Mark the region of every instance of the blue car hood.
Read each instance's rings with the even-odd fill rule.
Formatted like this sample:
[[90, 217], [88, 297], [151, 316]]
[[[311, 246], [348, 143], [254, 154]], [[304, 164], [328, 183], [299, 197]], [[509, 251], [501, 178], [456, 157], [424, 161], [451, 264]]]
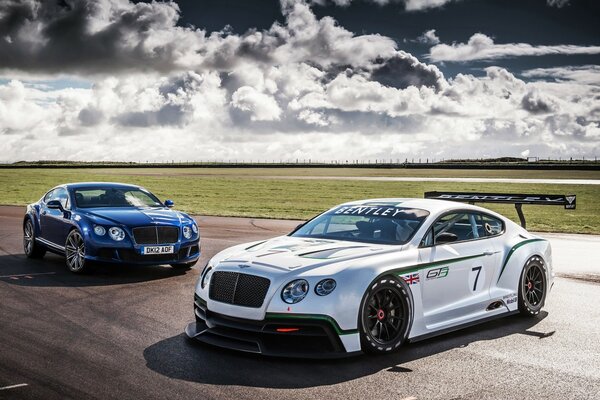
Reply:
[[[183, 222], [192, 220], [181, 213], [167, 208], [130, 208], [93, 208], [79, 211], [92, 218], [99, 218], [117, 224], [125, 225], [130, 227], [160, 224], [179, 225]], [[100, 220], [96, 222], [102, 223]]]

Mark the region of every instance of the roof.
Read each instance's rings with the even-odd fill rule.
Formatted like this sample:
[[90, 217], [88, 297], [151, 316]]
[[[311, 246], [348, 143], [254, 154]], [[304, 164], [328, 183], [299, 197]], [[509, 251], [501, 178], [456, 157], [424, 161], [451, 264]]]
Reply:
[[451, 209], [461, 209], [486, 210], [484, 208], [468, 204], [451, 201], [434, 199], [412, 198], [381, 198], [379, 199], [368, 199], [348, 202], [343, 204], [344, 206], [357, 205], [384, 205], [396, 207], [410, 208], [426, 210], [433, 214]]
[[130, 184], [119, 183], [111, 182], [77, 182], [73, 183], [69, 183], [58, 186], [65, 186], [69, 188], [96, 188], [100, 187], [123, 188], [138, 188], [141, 186]]

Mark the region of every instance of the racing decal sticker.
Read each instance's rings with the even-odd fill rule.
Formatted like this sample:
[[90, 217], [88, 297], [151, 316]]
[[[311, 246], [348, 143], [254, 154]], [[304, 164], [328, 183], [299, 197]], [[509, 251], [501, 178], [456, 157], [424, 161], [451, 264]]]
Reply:
[[441, 278], [443, 278], [447, 276], [449, 272], [449, 268], [447, 266], [445, 267], [437, 268], [429, 270], [426, 275], [426, 280], [436, 279]]
[[410, 273], [412, 274], [403, 275], [401, 276], [408, 285], [411, 285], [416, 284], [420, 282], [419, 274], [417, 273]]
[[391, 206], [343, 206], [334, 211], [334, 214], [375, 216], [396, 217], [396, 215], [402, 213], [406, 213], [408, 210], [404, 209]]

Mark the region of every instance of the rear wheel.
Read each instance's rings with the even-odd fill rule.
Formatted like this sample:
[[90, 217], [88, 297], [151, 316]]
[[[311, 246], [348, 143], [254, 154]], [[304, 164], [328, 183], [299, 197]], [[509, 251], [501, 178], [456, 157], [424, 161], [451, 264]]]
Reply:
[[81, 233], [77, 230], [72, 230], [67, 237], [65, 246], [66, 264], [70, 271], [74, 273], [85, 273], [90, 271], [91, 267], [85, 257], [85, 243]]
[[544, 262], [539, 256], [534, 256], [528, 260], [523, 269], [519, 285], [519, 289], [518, 308], [522, 315], [533, 316], [538, 315], [544, 305], [547, 291], [547, 282]]
[[367, 352], [378, 354], [388, 353], [396, 350], [407, 340], [412, 317], [412, 303], [408, 287], [401, 278], [389, 276], [379, 279], [371, 286], [365, 295], [361, 304], [359, 322], [359, 326], [362, 349]]
[[47, 250], [35, 241], [35, 232], [32, 220], [28, 218], [24, 225], [23, 230], [23, 244], [25, 255], [29, 258], [40, 258], [44, 256]]

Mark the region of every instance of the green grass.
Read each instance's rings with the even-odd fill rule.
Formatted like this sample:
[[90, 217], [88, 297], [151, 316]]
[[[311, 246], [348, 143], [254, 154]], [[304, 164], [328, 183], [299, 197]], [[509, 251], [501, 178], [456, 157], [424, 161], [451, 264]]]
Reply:
[[[242, 170], [182, 169], [9, 169], [0, 171], [0, 204], [11, 205], [23, 205], [36, 201], [50, 188], [61, 183], [80, 181], [114, 181], [143, 185], [162, 199], [170, 198], [174, 200], [178, 209], [197, 215], [245, 216], [273, 218], [306, 219], [338, 203], [357, 199], [387, 197], [422, 197], [424, 192], [432, 190], [449, 191], [470, 191], [493, 192], [577, 194], [577, 211], [568, 211], [560, 207], [538, 206], [523, 206], [529, 230], [580, 233], [600, 233], [600, 185], [499, 184], [493, 183], [395, 182], [361, 181], [326, 179], [307, 180], [277, 179], [277, 175], [295, 175], [328, 176], [336, 174], [344, 176], [367, 176], [381, 172], [387, 174], [394, 172], [396, 176], [472, 176], [539, 178], [598, 178], [598, 172], [587, 172], [593, 175], [583, 175], [578, 171], [480, 171], [432, 170], [427, 175], [425, 170], [359, 170], [357, 174], [354, 169], [333, 170], [246, 169]], [[490, 208], [518, 221], [512, 205], [489, 205]], [[477, 175], [481, 173], [495, 173], [495, 175]]]

